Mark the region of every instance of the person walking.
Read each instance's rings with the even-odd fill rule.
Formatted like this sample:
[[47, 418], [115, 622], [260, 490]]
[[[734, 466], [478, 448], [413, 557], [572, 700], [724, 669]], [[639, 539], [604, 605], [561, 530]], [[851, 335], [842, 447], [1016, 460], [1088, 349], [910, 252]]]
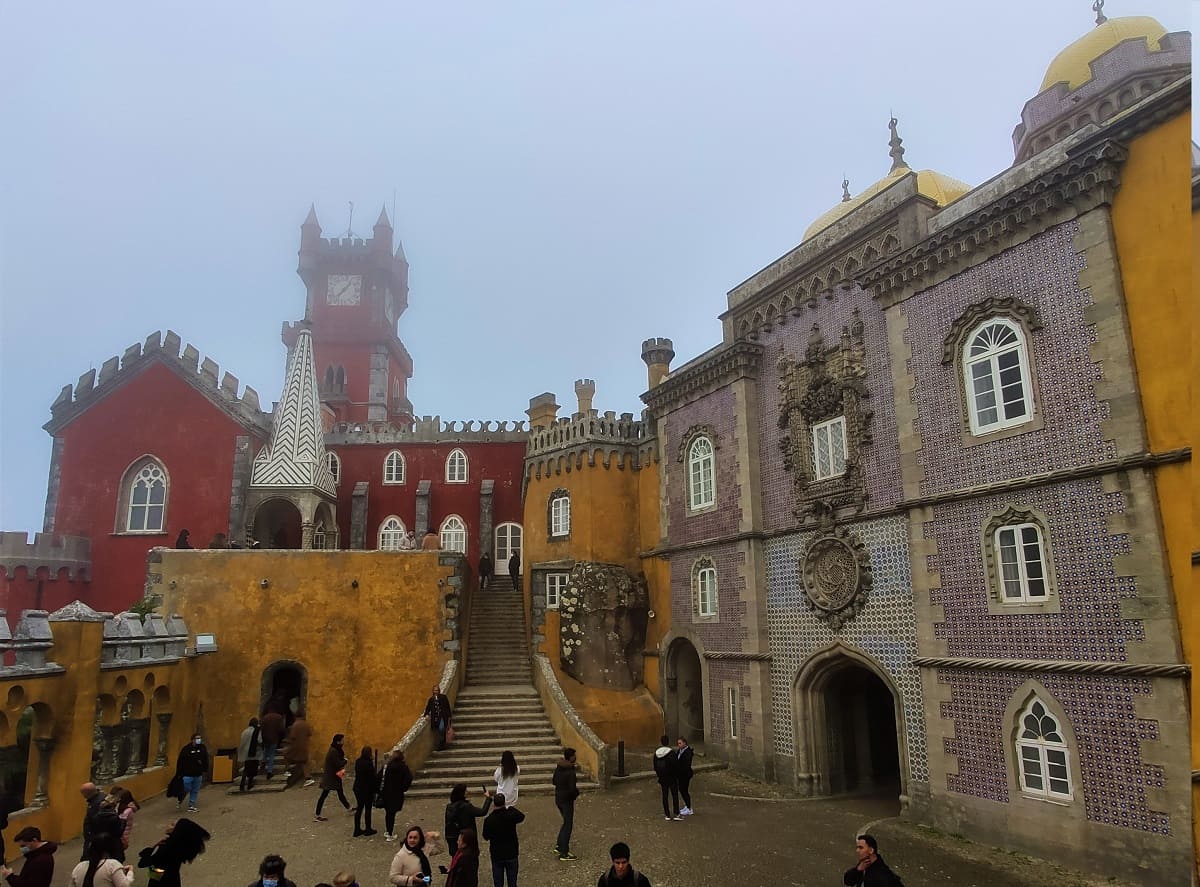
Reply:
[[320, 787], [321, 791], [316, 806], [314, 818], [315, 823], [327, 821], [327, 817], [323, 817], [321, 813], [324, 802], [331, 792], [336, 792], [338, 799], [348, 812], [351, 808], [349, 802], [344, 795], [343, 780], [347, 759], [343, 749], [344, 734], [339, 733], [334, 735], [329, 749], [325, 757]]
[[[679, 816], [679, 806], [676, 750], [670, 746], [670, 741], [668, 735], [663, 735], [660, 740], [660, 746], [654, 753], [653, 766], [661, 790], [664, 819], [668, 821], [681, 821], [683, 817]], [[668, 792], [673, 806], [674, 813], [668, 803]]]
[[506, 876], [508, 887], [517, 887], [517, 882], [519, 867], [519, 841], [517, 831], [517, 825], [525, 820], [524, 813], [507, 805], [504, 794], [496, 793], [494, 800], [495, 808], [483, 822], [482, 837], [489, 842], [489, 847], [494, 887], [504, 887]]
[[[449, 849], [458, 847], [458, 837], [463, 831], [470, 830], [474, 831], [477, 818], [486, 816], [492, 803], [492, 795], [484, 788], [485, 799], [482, 808], [475, 807], [467, 798], [467, 785], [462, 782], [453, 786], [445, 812], [444, 823], [444, 832]], [[476, 838], [476, 849], [478, 849], [478, 842]]]
[[[176, 772], [182, 777], [184, 790], [188, 793], [188, 812], [198, 812], [198, 795], [209, 766], [209, 754], [199, 733], [193, 735], [192, 740], [182, 748], [178, 756]], [[177, 803], [177, 809], [183, 804], [181, 798]]]
[[863, 833], [857, 836], [855, 848], [857, 859], [857, 864], [845, 872], [843, 881], [846, 887], [903, 887], [901, 879], [891, 870], [878, 853], [878, 842], [872, 835]]
[[239, 792], [245, 792], [253, 789], [255, 779], [258, 773], [260, 764], [261, 726], [258, 718], [250, 718], [247, 727], [243, 730], [239, 739], [238, 752], [238, 758], [242, 766], [242, 772], [239, 788]]
[[693, 765], [694, 751], [690, 746], [685, 738], [681, 736], [677, 739], [676, 766], [676, 771], [679, 793], [682, 800], [682, 804], [678, 815], [685, 816], [693, 815], [689, 786], [693, 775]]
[[610, 857], [612, 864], [608, 871], [600, 876], [596, 887], [618, 887], [618, 885], [628, 885], [628, 887], [651, 887], [650, 882], [644, 874], [635, 870], [630, 863], [630, 849], [627, 843], [617, 842], [610, 848]]
[[521, 586], [519, 585], [521, 560], [519, 552], [514, 550], [508, 562], [508, 571], [512, 585], [514, 590], [520, 590]]
[[403, 752], [395, 748], [391, 753], [382, 775], [382, 793], [385, 816], [385, 841], [390, 842], [396, 840], [395, 827], [396, 814], [404, 807], [405, 794], [412, 784], [414, 776], [405, 760]]
[[430, 727], [435, 735], [435, 750], [444, 750], [446, 746], [446, 734], [451, 724], [452, 710], [448, 696], [442, 692], [440, 686], [436, 684], [432, 686], [431, 695], [424, 710], [424, 715], [429, 718]]
[[515, 807], [518, 798], [520, 769], [511, 750], [507, 750], [502, 753], [501, 762], [494, 772], [494, 779], [496, 783], [495, 795], [504, 795], [508, 807]]
[[261, 762], [267, 781], [271, 780], [274, 774], [275, 764], [277, 751], [287, 733], [286, 715], [284, 711], [273, 708], [268, 702], [268, 709], [264, 711], [260, 723], [260, 738]]
[[81, 861], [88, 860], [93, 834], [94, 820], [98, 812], [104, 796], [93, 782], [85, 782], [80, 787], [79, 791], [85, 802], [85, 809], [82, 822], [82, 844]]
[[432, 870], [428, 859], [423, 849], [426, 843], [425, 831], [418, 825], [413, 825], [407, 831], [402, 846], [393, 858], [389, 871], [389, 883], [401, 887], [415, 887], [428, 883], [427, 878], [431, 878]]
[[115, 787], [112, 792], [116, 799], [116, 811], [121, 824], [120, 840], [122, 849], [121, 859], [124, 860], [124, 852], [129, 846], [136, 813], [140, 807], [129, 790], [123, 787]]
[[285, 877], [286, 862], [282, 857], [276, 854], [270, 854], [263, 859], [259, 867], [259, 878], [247, 887], [297, 887], [296, 883]]
[[184, 864], [189, 864], [206, 849], [206, 844], [211, 837], [207, 831], [190, 819], [180, 818], [168, 826], [163, 837], [153, 846], [140, 850], [138, 867], [149, 869], [149, 880], [157, 887], [182, 887], [180, 870]]
[[474, 830], [469, 828], [460, 832], [455, 845], [456, 849], [449, 867], [439, 866], [439, 871], [448, 876], [444, 887], [478, 887], [479, 852], [478, 839]]
[[481, 555], [479, 560], [478, 567], [480, 589], [482, 590], [488, 587], [494, 571], [494, 567], [491, 554], [485, 551]]
[[[353, 791], [356, 803], [355, 816], [354, 837], [376, 835], [378, 830], [373, 829], [371, 821], [374, 801], [379, 782], [373, 758], [373, 749], [369, 746], [364, 746], [355, 762]], [[361, 827], [365, 812], [365, 829]]]
[[288, 730], [284, 759], [290, 768], [286, 784], [287, 789], [306, 782], [308, 774], [310, 747], [310, 741], [313, 734], [312, 728], [305, 718], [303, 710], [296, 712], [295, 720]]
[[562, 818], [562, 824], [559, 831], [555, 848], [559, 855], [560, 861], [573, 861], [579, 858], [570, 851], [570, 841], [573, 829], [574, 803], [580, 793], [577, 784], [577, 756], [575, 748], [565, 747], [563, 751], [563, 758], [557, 764], [552, 780], [555, 790], [555, 803]]
[[131, 887], [134, 883], [133, 868], [117, 858], [115, 851], [121, 846], [117, 835], [97, 834], [92, 846], [89, 860], [79, 862], [72, 871], [69, 882], [70, 887]]
[[[40, 829], [28, 825], [15, 835], [14, 839], [24, 859], [24, 863], [21, 872], [17, 873], [6, 865], [0, 856], [0, 873], [12, 887], [51, 887], [54, 873], [54, 854], [59, 846], [55, 843], [42, 840]], [[86, 864], [82, 862], [78, 864], [86, 868]]]

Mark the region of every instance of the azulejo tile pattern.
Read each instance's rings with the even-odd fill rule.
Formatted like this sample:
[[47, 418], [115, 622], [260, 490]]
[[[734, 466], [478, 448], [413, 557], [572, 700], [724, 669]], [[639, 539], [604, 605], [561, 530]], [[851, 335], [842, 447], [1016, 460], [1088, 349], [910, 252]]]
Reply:
[[773, 539], [766, 542], [768, 631], [772, 656], [772, 711], [774, 722], [774, 752], [786, 756], [794, 755], [793, 729], [796, 715], [792, 710], [792, 683], [803, 664], [812, 655], [839, 640], [866, 653], [881, 665], [901, 693], [910, 779], [926, 783], [929, 778], [925, 728], [919, 669], [911, 662], [916, 655], [916, 620], [911, 589], [906, 520], [901, 516], [844, 525], [861, 539], [870, 554], [874, 583], [869, 600], [861, 614], [836, 632], [814, 615], [800, 584], [798, 564], [802, 553], [815, 534], [808, 532]]
[[[739, 504], [740, 486], [737, 482], [738, 443], [734, 435], [736, 409], [733, 389], [726, 386], [697, 401], [683, 406], [668, 415], [662, 453], [662, 470], [666, 473], [667, 501], [664, 505], [668, 515], [670, 540], [674, 543], [710, 539], [737, 532], [741, 514]], [[714, 457], [716, 508], [693, 513], [688, 509], [687, 464], [676, 459], [680, 444], [691, 428], [697, 425], [711, 426], [716, 436]]]
[[[1136, 718], [1136, 702], [1153, 694], [1150, 680], [1111, 676], [1047, 674], [1038, 679], [1065, 710], [1079, 746], [1070, 753], [1078, 755], [1083, 784], [1076, 787], [1076, 798], [1082, 797], [1087, 819], [1109, 825], [1166, 835], [1172, 833], [1169, 815], [1149, 808], [1145, 790], [1164, 787], [1163, 768], [1141, 762], [1140, 743], [1159, 739], [1158, 723]], [[947, 776], [947, 789], [999, 802], [1009, 802], [1012, 782], [1003, 744], [1014, 733], [1014, 725], [1004, 724], [1006, 705], [1028, 676], [1012, 672], [992, 672], [939, 669], [938, 682], [952, 686], [952, 699], [941, 704], [941, 717], [955, 720], [955, 738], [945, 740], [945, 753], [957, 756], [959, 773]]]

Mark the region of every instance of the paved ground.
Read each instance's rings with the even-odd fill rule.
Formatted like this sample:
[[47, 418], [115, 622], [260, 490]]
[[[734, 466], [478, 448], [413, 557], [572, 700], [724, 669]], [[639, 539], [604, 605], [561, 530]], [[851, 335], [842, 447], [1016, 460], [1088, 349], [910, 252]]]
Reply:
[[[1088, 887], [1101, 883], [1045, 868], [1045, 864], [921, 830], [895, 820], [897, 803], [877, 800], [800, 801], [785, 797], [780, 791], [727, 772], [699, 774], [692, 786], [696, 815], [682, 822], [663, 821], [655, 783], [633, 782], [604, 793], [586, 793], [577, 804], [574, 849], [581, 859], [572, 863], [560, 862], [551, 851], [560, 821], [550, 797], [521, 798], [528, 818], [521, 828], [521, 883], [530, 887], [591, 887], [608, 865], [608, 847], [619, 839], [632, 845], [634, 866], [646, 873], [655, 887], [688, 887], [699, 884], [757, 885], [836, 885], [853, 861], [853, 837], [858, 829], [870, 822], [885, 857], [911, 887], [940, 884], [949, 887]], [[394, 845], [383, 842], [381, 816], [375, 824], [381, 834], [371, 838], [352, 838], [353, 820], [332, 797], [326, 806], [327, 823], [312, 822], [317, 789], [311, 788], [278, 793], [228, 796], [225, 785], [203, 789], [196, 819], [214, 834], [207, 853], [183, 871], [185, 887], [240, 887], [254, 880], [262, 855], [276, 851], [288, 859], [288, 876], [304, 887], [330, 880], [338, 868], [353, 868], [362, 887], [385, 887]], [[150, 800], [138, 816], [133, 835], [133, 849], [153, 843], [176, 814], [174, 803], [160, 797]], [[441, 831], [444, 802], [416, 801], [407, 805], [400, 817]], [[70, 864], [79, 858], [78, 840], [61, 848], [55, 887], [68, 885]], [[434, 865], [448, 862], [444, 853], [431, 858]]]

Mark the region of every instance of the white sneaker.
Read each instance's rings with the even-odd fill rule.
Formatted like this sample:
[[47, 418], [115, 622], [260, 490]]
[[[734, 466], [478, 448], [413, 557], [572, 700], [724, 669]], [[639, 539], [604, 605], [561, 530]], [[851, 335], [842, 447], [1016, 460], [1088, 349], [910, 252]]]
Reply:
[[672, 817], [670, 816], [664, 816], [664, 820], [667, 821], [672, 821]]
[[679, 816], [688, 816], [692, 815], [693, 811], [688, 807], [683, 807], [679, 812]]
[[675, 815], [677, 816], [673, 817], [673, 821], [683, 821], [683, 816], [681, 815]]
[[396, 839], [396, 835], [389, 833], [385, 833], [385, 842], [394, 842]]
[[306, 780], [303, 787], [306, 788], [316, 784], [316, 780], [311, 778]]

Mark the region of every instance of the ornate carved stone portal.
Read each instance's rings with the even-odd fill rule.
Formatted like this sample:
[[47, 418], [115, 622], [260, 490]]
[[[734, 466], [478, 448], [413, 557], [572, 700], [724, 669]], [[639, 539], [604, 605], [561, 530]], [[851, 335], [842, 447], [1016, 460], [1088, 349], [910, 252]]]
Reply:
[[810, 543], [799, 560], [799, 572], [801, 585], [817, 617], [826, 622], [836, 631], [853, 618], [865, 607], [873, 581], [869, 553], [857, 537], [845, 530], [827, 524]]
[[[813, 504], [819, 501], [833, 509], [848, 506], [860, 512], [865, 506], [868, 496], [861, 466], [862, 452], [871, 442], [872, 412], [865, 403], [869, 395], [864, 380], [866, 374], [863, 324], [856, 307], [851, 324], [844, 326], [837, 346], [827, 347], [818, 324], [813, 325], [803, 359], [796, 361], [783, 352], [778, 360], [780, 403], [779, 426], [784, 432], [781, 442], [784, 468], [792, 473], [795, 499], [794, 514], [804, 522], [813, 521]], [[841, 416], [845, 419], [845, 469], [834, 476], [818, 479], [814, 451], [813, 426]]]

